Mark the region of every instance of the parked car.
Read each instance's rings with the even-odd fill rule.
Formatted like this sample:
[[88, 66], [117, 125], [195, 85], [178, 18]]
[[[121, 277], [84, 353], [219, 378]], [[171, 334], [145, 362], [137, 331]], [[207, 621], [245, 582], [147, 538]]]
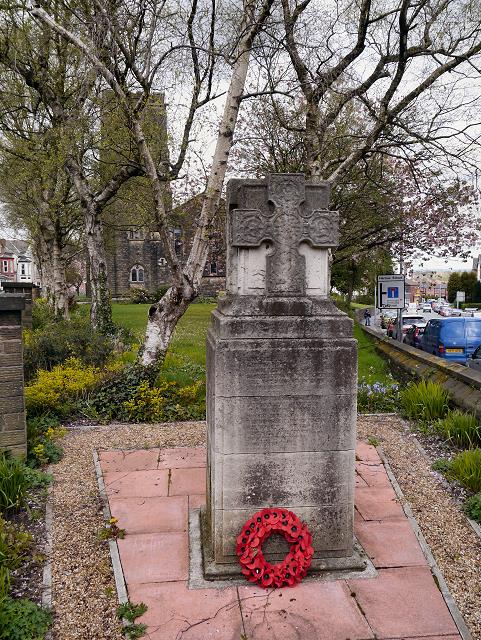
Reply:
[[417, 324], [409, 327], [403, 340], [403, 342], [413, 347], [417, 348], [421, 348], [421, 342], [424, 332], [426, 325], [426, 323], [422, 324]]
[[453, 317], [462, 317], [463, 313], [461, 309], [455, 308], [450, 308], [450, 316]]
[[427, 324], [422, 337], [421, 344], [422, 349], [428, 353], [438, 356], [450, 361], [465, 364], [477, 348], [481, 343], [481, 318], [442, 318], [430, 320]]
[[[423, 315], [417, 314], [404, 314], [402, 317], [402, 331], [403, 337], [407, 332], [410, 326], [420, 324], [425, 324], [425, 320]], [[398, 340], [399, 332], [398, 322], [396, 319], [395, 323], [392, 337]]]
[[451, 314], [452, 308], [447, 305], [443, 305], [439, 308], [438, 313], [443, 317], [449, 317]]
[[481, 372], [481, 344], [473, 353], [470, 358], [467, 359], [467, 365], [468, 367]]
[[422, 306], [422, 312], [425, 313], [429, 313], [432, 311], [432, 307], [430, 303], [424, 303]]

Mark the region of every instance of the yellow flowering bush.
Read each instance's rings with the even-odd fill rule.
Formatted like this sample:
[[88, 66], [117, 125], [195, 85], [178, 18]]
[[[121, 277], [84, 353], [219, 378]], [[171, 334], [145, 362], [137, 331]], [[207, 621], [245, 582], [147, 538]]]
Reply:
[[164, 380], [160, 380], [155, 387], [147, 381], [141, 382], [130, 400], [123, 402], [123, 408], [126, 420], [134, 422], [156, 422], [193, 419], [203, 419], [205, 415], [205, 400], [204, 383], [200, 380], [189, 386], [179, 387], [178, 383]]
[[25, 387], [25, 398], [27, 411], [30, 416], [52, 413], [59, 415], [67, 415], [73, 408], [78, 400], [99, 381], [102, 374], [98, 368], [88, 365], [83, 365], [78, 358], [68, 358], [64, 364], [55, 366], [51, 371], [39, 370], [32, 382]]

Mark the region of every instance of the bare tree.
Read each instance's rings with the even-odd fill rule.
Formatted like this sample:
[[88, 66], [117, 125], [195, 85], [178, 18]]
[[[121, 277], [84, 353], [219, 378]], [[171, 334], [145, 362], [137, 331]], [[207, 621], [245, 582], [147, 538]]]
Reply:
[[[80, 23], [77, 30], [58, 22], [42, 8], [33, 8], [31, 14], [76, 47], [101, 75], [116, 97], [127, 119], [154, 196], [154, 217], [156, 230], [162, 239], [166, 258], [172, 274], [172, 286], [159, 302], [150, 308], [141, 363], [147, 366], [158, 363], [165, 355], [177, 322], [197, 293], [208, 251], [208, 231], [219, 203], [238, 114], [245, 86], [253, 42], [268, 18], [273, 0], [244, 0], [238, 15], [224, 16], [224, 26], [220, 28], [216, 2], [192, 0], [185, 14], [180, 6], [174, 16], [171, 7], [161, 1], [141, 1], [135, 5], [118, 3], [114, 7], [104, 0], [95, 0], [91, 14], [84, 14], [83, 24], [89, 23], [103, 29], [107, 35], [101, 50]], [[225, 104], [217, 134], [217, 139], [202, 206], [191, 249], [186, 261], [182, 262], [175, 252], [170, 233], [168, 204], [172, 181], [180, 178], [189, 152], [195, 121], [201, 108], [220, 94], [225, 94]], [[164, 90], [166, 79], [177, 86], [177, 102], [184, 86], [190, 87], [175, 160], [157, 166], [143, 127], [142, 116], [153, 90]]]
[[[335, 183], [357, 163], [373, 152], [404, 158], [408, 156], [431, 162], [435, 155], [437, 163], [451, 169], [456, 164], [464, 170], [475, 167], [479, 100], [479, 67], [481, 47], [481, 15], [478, 5], [468, 0], [392, 0], [382, 3], [363, 0], [357, 5], [347, 0], [336, 0], [329, 12], [324, 11], [321, 4], [313, 0], [281, 0], [285, 32], [283, 42], [295, 72], [305, 109], [304, 131], [308, 169], [312, 176]], [[336, 157], [325, 152], [337, 123], [353, 106], [364, 114], [358, 128], [339, 138], [343, 143]]]

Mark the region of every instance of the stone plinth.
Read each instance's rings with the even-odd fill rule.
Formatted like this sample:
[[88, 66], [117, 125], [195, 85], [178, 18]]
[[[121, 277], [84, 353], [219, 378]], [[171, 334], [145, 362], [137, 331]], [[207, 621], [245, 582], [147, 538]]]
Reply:
[[27, 448], [27, 440], [25, 414], [22, 339], [22, 312], [25, 306], [24, 296], [16, 294], [0, 294], [0, 386], [2, 390], [2, 395], [0, 399], [0, 449], [6, 449], [18, 454], [26, 454]]
[[[327, 211], [329, 186], [305, 184], [304, 176], [276, 174], [265, 181], [230, 181], [228, 192], [228, 292], [213, 314], [207, 342], [207, 404], [208, 438], [207, 501], [204, 526], [206, 575], [219, 576], [239, 571], [235, 548], [236, 538], [244, 522], [258, 509], [277, 506], [288, 508], [307, 522], [313, 535], [314, 565], [321, 569], [361, 566], [353, 551], [354, 464], [357, 376], [356, 342], [352, 336], [352, 321], [329, 300], [328, 248], [337, 245], [337, 213]], [[285, 557], [285, 547], [272, 540], [269, 545], [269, 557], [275, 560]]]

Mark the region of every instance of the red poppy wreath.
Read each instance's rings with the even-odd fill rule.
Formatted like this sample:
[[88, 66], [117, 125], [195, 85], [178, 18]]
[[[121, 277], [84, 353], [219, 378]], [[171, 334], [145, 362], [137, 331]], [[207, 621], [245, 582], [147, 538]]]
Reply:
[[[254, 514], [244, 525], [240, 534], [237, 538], [236, 552], [242, 567], [242, 572], [250, 582], [256, 582], [265, 587], [272, 587], [293, 586], [301, 581], [305, 576], [310, 565], [314, 551], [312, 547], [312, 537], [306, 523], [302, 523], [295, 514], [285, 509], [277, 508], [266, 508]], [[291, 545], [289, 553], [281, 563], [273, 565], [266, 561], [262, 552], [262, 545], [272, 533], [277, 533], [283, 536]]]

